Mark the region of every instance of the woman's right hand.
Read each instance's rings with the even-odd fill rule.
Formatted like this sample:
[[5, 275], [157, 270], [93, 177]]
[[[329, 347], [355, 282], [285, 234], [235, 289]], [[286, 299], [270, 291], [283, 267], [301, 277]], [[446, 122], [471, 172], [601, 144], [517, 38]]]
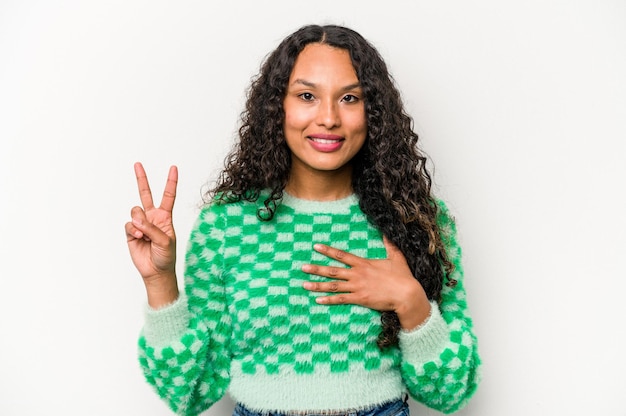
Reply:
[[176, 255], [176, 238], [172, 220], [172, 213], [175, 200], [178, 177], [178, 172], [175, 165], [170, 168], [162, 199], [159, 208], [154, 206], [152, 195], [145, 171], [141, 163], [136, 163], [134, 167], [142, 206], [134, 206], [131, 211], [131, 221], [125, 224], [125, 228], [129, 250], [133, 262], [143, 279], [147, 292], [149, 305], [155, 309], [174, 302], [179, 296], [175, 269]]

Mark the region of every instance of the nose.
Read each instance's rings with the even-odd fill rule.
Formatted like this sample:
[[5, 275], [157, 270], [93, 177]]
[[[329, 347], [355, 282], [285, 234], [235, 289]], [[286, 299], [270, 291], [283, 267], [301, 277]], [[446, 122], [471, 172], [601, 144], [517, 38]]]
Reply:
[[316, 119], [316, 123], [329, 129], [340, 126], [341, 122], [339, 111], [338, 104], [332, 100], [322, 100], [319, 105]]

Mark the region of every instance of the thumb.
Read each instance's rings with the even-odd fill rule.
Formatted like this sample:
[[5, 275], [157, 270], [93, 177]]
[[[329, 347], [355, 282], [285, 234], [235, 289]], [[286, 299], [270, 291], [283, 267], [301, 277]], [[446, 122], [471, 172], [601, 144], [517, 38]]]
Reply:
[[383, 243], [387, 253], [387, 257], [388, 259], [392, 259], [396, 258], [400, 256], [404, 257], [400, 249], [392, 242], [385, 236], [383, 236]]
[[132, 226], [142, 234], [144, 240], [153, 242], [157, 246], [161, 248], [168, 248], [170, 243], [170, 237], [158, 227], [151, 223], [147, 218], [144, 211], [137, 207], [133, 208], [132, 222]]

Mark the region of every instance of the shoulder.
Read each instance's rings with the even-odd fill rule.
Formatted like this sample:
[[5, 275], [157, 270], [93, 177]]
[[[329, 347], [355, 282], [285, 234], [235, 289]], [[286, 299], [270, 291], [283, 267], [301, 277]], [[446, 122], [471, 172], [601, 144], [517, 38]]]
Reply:
[[205, 201], [200, 210], [200, 216], [209, 219], [215, 217], [237, 217], [245, 214], [252, 213], [255, 215], [258, 208], [258, 201], [250, 201], [243, 199], [238, 200], [233, 198], [219, 196], [215, 196], [211, 200]]
[[435, 198], [435, 202], [437, 206], [437, 223], [440, 228], [443, 232], [449, 231], [453, 233], [456, 231], [456, 221], [449, 208], [445, 201], [439, 198]]

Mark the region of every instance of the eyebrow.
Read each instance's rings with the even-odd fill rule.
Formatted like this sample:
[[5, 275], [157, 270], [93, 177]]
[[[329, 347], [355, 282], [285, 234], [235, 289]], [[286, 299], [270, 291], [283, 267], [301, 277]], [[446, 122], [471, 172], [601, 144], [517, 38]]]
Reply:
[[[314, 83], [303, 79], [298, 79], [294, 80], [291, 85], [297, 84], [301, 84], [307, 87], [312, 88], [316, 88], [317, 86], [318, 85]], [[355, 82], [357, 83], [350, 84], [341, 88], [341, 91], [349, 91], [357, 88], [361, 88], [361, 84], [359, 82]]]

